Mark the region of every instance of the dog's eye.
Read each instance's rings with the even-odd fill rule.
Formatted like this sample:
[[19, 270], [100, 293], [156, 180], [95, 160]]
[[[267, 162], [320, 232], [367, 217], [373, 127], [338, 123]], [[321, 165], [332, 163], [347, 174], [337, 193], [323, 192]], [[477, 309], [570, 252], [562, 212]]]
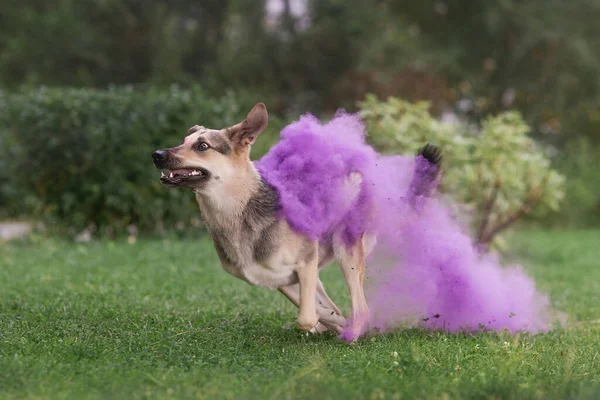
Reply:
[[197, 149], [201, 151], [204, 151], [210, 148], [210, 146], [205, 142], [201, 142], [197, 145]]

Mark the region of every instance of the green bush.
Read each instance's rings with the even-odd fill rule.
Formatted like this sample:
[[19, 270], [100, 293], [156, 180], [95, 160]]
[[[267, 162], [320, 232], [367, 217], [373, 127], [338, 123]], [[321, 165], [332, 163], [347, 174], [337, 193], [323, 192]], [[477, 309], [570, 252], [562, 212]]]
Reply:
[[[0, 204], [4, 216], [32, 215], [45, 221], [48, 227], [73, 232], [92, 227], [105, 234], [118, 234], [131, 224], [144, 231], [157, 231], [190, 225], [198, 215], [191, 192], [182, 190], [167, 190], [158, 183], [158, 171], [153, 168], [150, 155], [155, 149], [175, 145], [181, 142], [189, 127], [196, 123], [217, 128], [229, 126], [242, 119], [252, 104], [241, 105], [234, 93], [227, 93], [219, 99], [211, 98], [198, 88], [186, 90], [173, 87], [167, 90], [120, 88], [106, 90], [84, 89], [41, 89], [16, 93], [0, 93], [0, 180]], [[273, 120], [265, 139], [261, 137], [262, 152], [266, 151], [280, 124]]]
[[393, 97], [383, 103], [373, 96], [369, 96], [360, 106], [371, 140], [376, 147], [396, 153], [415, 154], [418, 148], [428, 141], [441, 146], [444, 157], [444, 175], [441, 188], [461, 203], [473, 218], [473, 229], [480, 244], [488, 246], [496, 235], [524, 216], [540, 217], [550, 211], [557, 211], [564, 196], [564, 177], [551, 168], [549, 159], [545, 154], [527, 134], [530, 129], [517, 112], [509, 112], [486, 118], [479, 128], [465, 124], [441, 122], [430, 115], [428, 103], [413, 104]]

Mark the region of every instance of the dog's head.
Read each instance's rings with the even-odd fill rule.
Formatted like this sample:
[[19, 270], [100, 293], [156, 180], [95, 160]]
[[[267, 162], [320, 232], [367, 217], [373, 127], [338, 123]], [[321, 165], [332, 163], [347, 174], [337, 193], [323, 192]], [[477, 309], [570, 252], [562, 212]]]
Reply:
[[249, 157], [250, 147], [254, 142], [259, 134], [265, 129], [268, 123], [268, 114], [264, 103], [257, 103], [243, 121], [231, 127], [219, 130], [209, 129], [197, 125], [189, 129], [188, 134], [181, 145], [174, 147], [155, 151], [152, 155], [153, 162], [156, 167], [167, 171], [161, 173], [161, 183], [168, 187], [183, 187], [198, 190], [202, 190], [207, 188], [216, 181], [225, 182], [230, 181], [249, 164]]

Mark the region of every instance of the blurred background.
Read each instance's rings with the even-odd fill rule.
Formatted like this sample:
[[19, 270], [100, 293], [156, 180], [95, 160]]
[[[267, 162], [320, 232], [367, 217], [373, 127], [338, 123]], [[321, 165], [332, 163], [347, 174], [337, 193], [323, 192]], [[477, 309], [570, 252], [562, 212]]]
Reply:
[[239, 121], [258, 100], [266, 103], [272, 120], [252, 152], [257, 159], [276, 141], [280, 128], [307, 111], [327, 119], [339, 108], [361, 113], [369, 130], [369, 139], [381, 152], [411, 154], [428, 140], [441, 145], [446, 155], [444, 191], [465, 206], [479, 241], [487, 245], [502, 231], [519, 224], [559, 229], [600, 226], [600, 40], [600, 2], [589, 0], [445, 0], [441, 1], [331, 0], [25, 0], [0, 2], [0, 218], [5, 228], [58, 232], [83, 240], [93, 237], [184, 232], [200, 225], [191, 193], [161, 188], [149, 157], [154, 149], [178, 144], [191, 124], [221, 128]]

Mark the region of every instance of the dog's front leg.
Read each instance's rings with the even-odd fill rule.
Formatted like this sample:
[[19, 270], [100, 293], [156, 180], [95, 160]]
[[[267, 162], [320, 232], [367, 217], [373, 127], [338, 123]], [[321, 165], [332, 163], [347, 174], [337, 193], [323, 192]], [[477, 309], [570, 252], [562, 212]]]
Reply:
[[[339, 333], [341, 333], [346, 323], [346, 321], [339, 310], [339, 309], [327, 295], [323, 286], [319, 279], [317, 279], [317, 287], [316, 300], [317, 314], [320, 322], [315, 327], [315, 332], [322, 332], [328, 330]], [[279, 288], [279, 291], [283, 294], [298, 308], [300, 304], [300, 288], [298, 283]]]
[[312, 245], [314, 250], [310, 252], [310, 257], [306, 260], [300, 262], [296, 270], [300, 287], [300, 297], [299, 312], [297, 320], [297, 324], [299, 328], [306, 331], [310, 331], [317, 324], [318, 320], [316, 309], [316, 294], [318, 275], [318, 246], [315, 241]]

